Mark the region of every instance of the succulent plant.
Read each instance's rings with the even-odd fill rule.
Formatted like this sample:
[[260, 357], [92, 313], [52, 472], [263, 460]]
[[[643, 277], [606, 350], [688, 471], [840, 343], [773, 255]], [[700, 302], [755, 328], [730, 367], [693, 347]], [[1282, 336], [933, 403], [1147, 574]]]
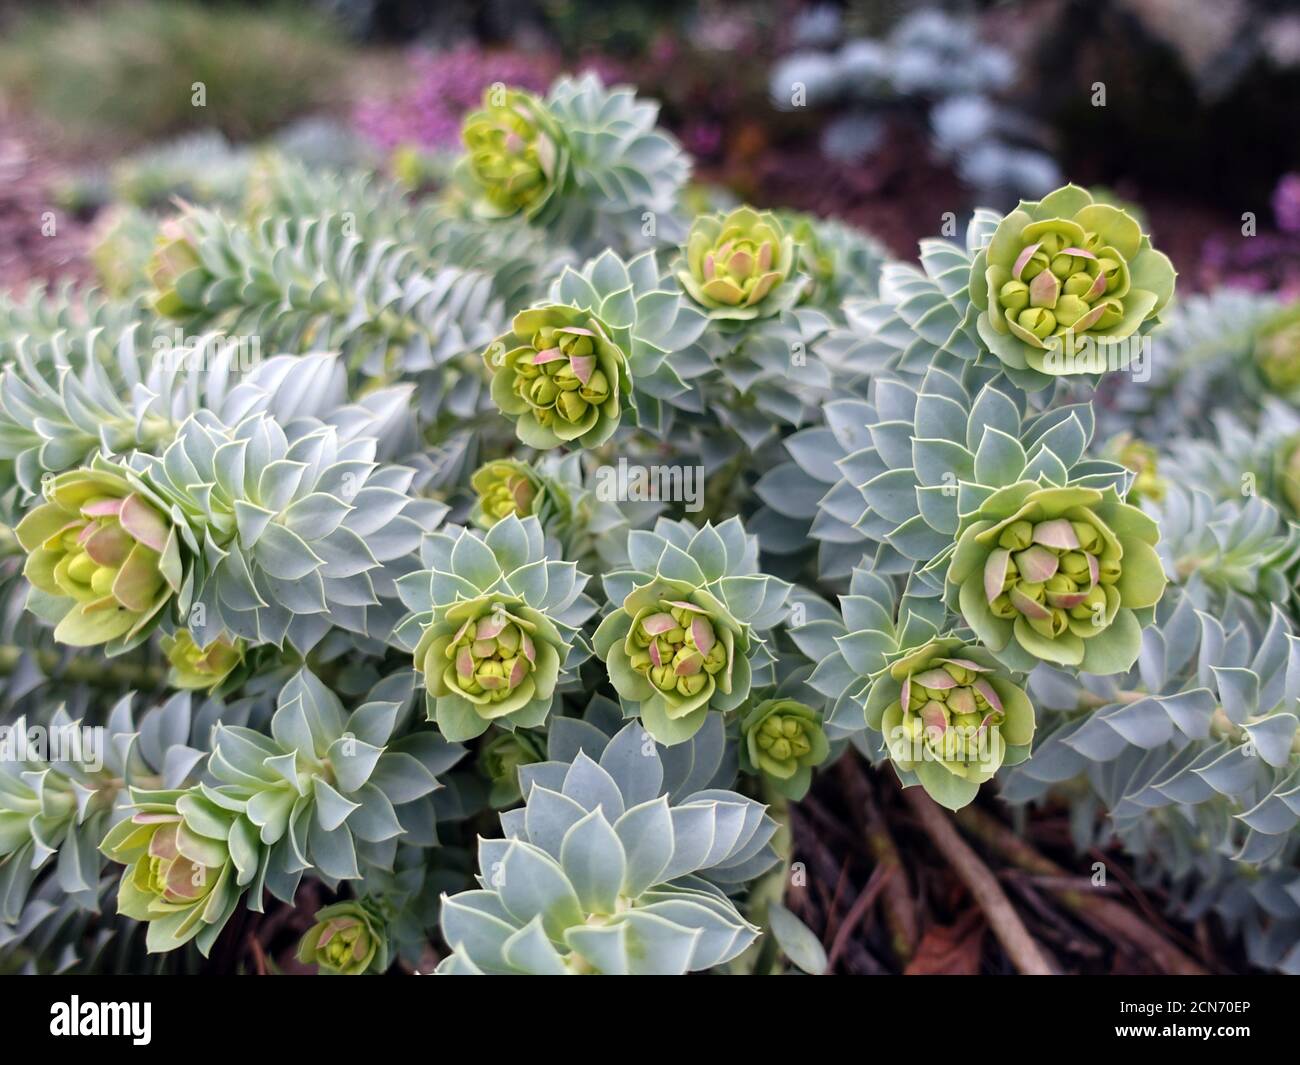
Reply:
[[1159, 454], [1154, 447], [1142, 440], [1122, 435], [1110, 441], [1106, 453], [1135, 474], [1128, 496], [1128, 501], [1136, 504], [1145, 498], [1159, 502], [1165, 494], [1167, 483], [1159, 471]]
[[743, 715], [740, 722], [742, 766], [749, 772], [761, 774], [779, 793], [791, 799], [801, 799], [811, 784], [812, 770], [829, 757], [829, 743], [822, 728], [820, 712], [792, 699], [777, 698], [764, 700]]
[[[109, 830], [100, 847], [111, 860], [129, 866], [122, 876], [117, 901], [118, 913], [148, 924], [147, 942], [150, 952], [172, 951], [193, 939], [205, 956], [235, 909], [241, 896], [258, 882], [265, 869], [265, 850], [252, 823], [244, 815], [219, 804], [221, 791], [130, 789], [132, 812]], [[261, 892], [254, 887], [254, 900]]]
[[736, 710], [770, 669], [771, 658], [758, 634], [778, 621], [790, 586], [784, 582], [757, 572], [757, 545], [737, 520], [697, 529], [688, 522], [673, 523], [661, 518], [653, 532], [634, 530], [628, 540], [633, 569], [605, 575], [605, 591], [612, 602], [621, 604], [603, 619], [592, 641], [629, 716], [635, 713], [658, 742], [671, 745], [689, 739], [701, 726], [710, 710]]
[[788, 526], [810, 524], [811, 535], [821, 542], [822, 575], [840, 581], [867, 551], [880, 571], [903, 575], [916, 567], [931, 582], [940, 585], [964, 517], [986, 497], [1022, 480], [1096, 488], [1125, 487], [1128, 475], [1122, 466], [1087, 456], [1093, 433], [1093, 412], [1088, 404], [1066, 404], [1032, 414], [1025, 393], [983, 367], [957, 362], [954, 374], [935, 365], [918, 383], [884, 373], [873, 379], [867, 400], [837, 400], [827, 407], [826, 424], [792, 435], [784, 445], [794, 461], [775, 466], [758, 481], [755, 492]]
[[1101, 675], [1129, 669], [1141, 649], [1141, 628], [1166, 587], [1166, 576], [1155, 546], [1160, 536], [1156, 523], [1139, 509], [1123, 502], [1112, 488], [1043, 487], [1028, 480], [1002, 489], [987, 497], [964, 522], [948, 574], [963, 618], [989, 649], [1029, 669], [1037, 659], [1078, 668]]
[[540, 215], [569, 178], [569, 148], [545, 104], [531, 93], [493, 85], [485, 91], [482, 108], [465, 116], [461, 135], [466, 149], [463, 164], [481, 195], [481, 211], [491, 216], [506, 216], [521, 213], [530, 218]]
[[[175, 192], [191, 201], [172, 219], [124, 212], [96, 256], [112, 297], [68, 284], [0, 298], [0, 971], [189, 973], [243, 969], [253, 940], [224, 924], [241, 904], [301, 933], [298, 959], [328, 973], [421, 969], [434, 951], [444, 972], [771, 972], [863, 967], [857, 932], [801, 924], [792, 810], [834, 756], [860, 757], [955, 810], [986, 784], [1011, 803], [1051, 801], [1080, 848], [1127, 849], [1135, 879], [1187, 920], [1214, 915], [1213, 938], [1238, 937], [1252, 966], [1300, 972], [1296, 625], [1300, 609], [1300, 420], [1288, 370], [1295, 314], [1280, 295], [1211, 292], [1171, 309], [1173, 271], [1143, 233], [1139, 210], [1069, 186], [1040, 199], [1052, 168], [993, 94], [1011, 86], [1003, 52], [971, 49], [973, 24], [923, 13], [834, 57], [798, 56], [810, 96], [854, 90], [863, 106], [828, 132], [828, 147], [860, 152], [881, 141], [881, 113], [925, 115], [936, 148], [969, 186], [1026, 196], [1008, 216], [977, 208], [963, 234], [921, 242], [919, 262], [888, 261], [873, 236], [832, 220], [739, 206], [709, 186], [684, 187], [690, 164], [646, 100], [592, 78], [558, 80], [544, 98], [497, 86], [464, 129], [473, 150], [397, 161], [397, 181], [356, 165], [346, 137], [294, 134], [266, 152], [212, 141], [127, 162], [103, 188], [159, 208]], [[90, 738], [89, 751], [9, 750], [22, 731]], [[1134, 372], [1097, 379], [1078, 348]], [[1160, 325], [1160, 359], [1135, 360]]]
[[545, 748], [538, 738], [526, 731], [518, 729], [512, 732], [502, 732], [480, 748], [479, 766], [491, 785], [489, 801], [494, 808], [501, 808], [512, 805], [522, 798], [518, 775], [519, 767], [542, 761], [545, 757]]
[[1300, 395], [1300, 305], [1293, 304], [1284, 309], [1264, 323], [1255, 335], [1253, 352], [1258, 371], [1268, 390], [1274, 394], [1293, 396]]
[[[999, 222], [987, 246], [971, 265], [970, 298], [980, 312], [978, 326], [981, 339], [999, 359], [1016, 369], [1056, 375], [1121, 368], [1137, 355], [1127, 341], [1147, 335], [1172, 297], [1176, 274], [1166, 255], [1154, 249], [1136, 221], [1119, 207], [1095, 202], [1086, 190], [1070, 184], [1036, 201], [1025, 201]], [[1086, 340], [1096, 349], [1071, 357]]]
[[518, 460], [500, 459], [481, 466], [471, 477], [471, 485], [477, 496], [471, 517], [475, 524], [485, 529], [513, 514], [522, 519], [530, 516], [543, 505], [542, 497], [544, 489], [541, 479], [534, 467]]
[[587, 254], [609, 247], [623, 254], [677, 238], [680, 225], [675, 215], [676, 198], [689, 172], [689, 164], [674, 138], [656, 127], [658, 105], [639, 99], [629, 87], [606, 88], [594, 73], [577, 78], [562, 77], [553, 84], [544, 100], [525, 92], [493, 86], [486, 91], [485, 107], [466, 118], [463, 130], [468, 152], [460, 168], [460, 187], [477, 209], [498, 215], [524, 214], [559, 240], [578, 247]]
[[763, 851], [775, 828], [761, 805], [734, 792], [710, 789], [680, 796], [665, 794], [665, 767], [659, 754], [636, 722], [630, 722], [594, 756], [580, 750], [570, 763], [549, 761], [525, 767], [527, 805], [502, 817], [505, 838], [479, 840], [480, 888], [443, 899], [443, 932], [454, 951], [437, 969], [444, 974], [528, 974], [598, 973], [608, 975], [676, 974], [710, 968], [739, 955], [758, 934], [710, 877], [728, 882], [739, 867], [772, 864]]
[[244, 661], [246, 647], [243, 640], [218, 637], [202, 647], [195, 643], [188, 630], [181, 629], [173, 636], [162, 637], [160, 647], [171, 666], [168, 677], [169, 683], [179, 689], [209, 691], [223, 686]]
[[513, 513], [520, 518], [536, 516], [548, 538], [553, 538], [563, 556], [583, 564], [626, 565], [625, 538], [630, 519], [617, 500], [600, 491], [598, 459], [585, 452], [563, 452], [552, 450], [530, 464], [516, 459], [497, 459], [482, 466], [470, 478], [477, 497], [470, 511], [470, 521], [484, 530]]
[[361, 862], [388, 863], [400, 836], [431, 844], [433, 815], [427, 797], [438, 785], [437, 776], [452, 766], [465, 752], [430, 732], [409, 731], [413, 690], [410, 675], [397, 675], [377, 686], [351, 714], [345, 713], [339, 698], [308, 670], [301, 670], [279, 692], [267, 735], [246, 727], [219, 725], [213, 736], [209, 771], [219, 784], [220, 803], [238, 812], [256, 829], [260, 843], [269, 849], [264, 876], [267, 888], [279, 898], [291, 901], [303, 871], [312, 870], [330, 881], [359, 878]]
[[521, 442], [544, 450], [564, 443], [588, 448], [603, 444], [617, 428], [631, 386], [625, 351], [611, 339], [609, 327], [591, 313], [575, 307], [552, 305], [521, 311], [512, 322], [511, 331], [494, 342], [483, 356], [492, 377], [492, 396], [501, 412], [514, 420]]
[[792, 275], [798, 264], [798, 247], [776, 214], [742, 206], [729, 212], [700, 216], [693, 222], [676, 276], [685, 291], [714, 319], [745, 320], [777, 314], [793, 306], [803, 292], [803, 278]]
[[541, 525], [534, 516], [522, 521], [512, 515], [494, 525], [481, 537], [470, 530], [426, 536], [421, 553], [428, 568], [406, 576], [399, 582], [404, 601], [412, 612], [399, 626], [397, 637], [411, 648], [427, 692], [429, 717], [448, 740], [461, 741], [479, 736], [494, 723], [508, 729], [539, 727], [550, 713], [558, 685], [567, 681], [586, 653], [576, 631], [596, 607], [581, 591], [588, 578], [571, 563], [548, 560]]
[[335, 427], [304, 419], [291, 424], [292, 437], [269, 416], [249, 417], [231, 429], [212, 416], [195, 416], [186, 421], [162, 456], [135, 456], [141, 479], [151, 485], [169, 517], [200, 545], [201, 575], [194, 580], [193, 605], [186, 623], [193, 639], [206, 645], [220, 636], [238, 636], [253, 644], [288, 642], [305, 653], [335, 624], [383, 638], [397, 615], [395, 578], [401, 575], [405, 558], [414, 570], [414, 554], [424, 529], [433, 527], [446, 508], [431, 501], [416, 501], [404, 493], [415, 471], [395, 466], [377, 467], [374, 461], [377, 445], [372, 437], [346, 438]]
[[184, 614], [193, 592], [192, 564], [199, 545], [189, 527], [172, 519], [166, 502], [131, 472], [100, 458], [91, 466], [52, 477], [44, 486], [45, 501], [27, 513], [13, 532], [28, 555], [22, 572], [34, 589], [28, 604], [46, 620], [55, 622], [54, 639], [75, 646], [107, 645], [107, 653], [119, 653], [143, 641], [169, 608]]
[[349, 900], [318, 909], [314, 924], [300, 941], [297, 953], [298, 960], [306, 964], [316, 964], [320, 973], [332, 975], [360, 975], [370, 972], [383, 972], [389, 966], [389, 948], [384, 922], [376, 907], [365, 900]]
[[1035, 711], [1027, 695], [985, 649], [950, 637], [932, 640], [894, 660], [871, 680], [866, 700], [867, 726], [882, 733], [890, 760], [902, 774], [913, 774], [925, 791], [943, 805], [956, 810], [973, 800], [981, 784], [991, 779], [1004, 764], [1014, 765], [1028, 757], [1035, 728]]

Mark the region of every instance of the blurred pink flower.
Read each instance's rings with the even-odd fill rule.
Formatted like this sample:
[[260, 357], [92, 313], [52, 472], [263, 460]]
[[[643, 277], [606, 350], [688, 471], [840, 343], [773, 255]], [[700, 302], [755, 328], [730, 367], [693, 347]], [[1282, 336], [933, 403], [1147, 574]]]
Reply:
[[485, 51], [471, 45], [444, 52], [417, 51], [411, 55], [412, 80], [409, 88], [394, 99], [364, 101], [355, 109], [354, 122], [361, 133], [379, 146], [390, 150], [402, 144], [434, 148], [455, 144], [464, 114], [478, 106], [486, 89], [496, 82], [537, 92], [544, 91], [553, 77], [555, 68], [549, 57], [498, 51]]
[[1300, 233], [1300, 174], [1291, 173], [1283, 176], [1273, 193], [1272, 204], [1278, 227], [1284, 232], [1293, 233]]

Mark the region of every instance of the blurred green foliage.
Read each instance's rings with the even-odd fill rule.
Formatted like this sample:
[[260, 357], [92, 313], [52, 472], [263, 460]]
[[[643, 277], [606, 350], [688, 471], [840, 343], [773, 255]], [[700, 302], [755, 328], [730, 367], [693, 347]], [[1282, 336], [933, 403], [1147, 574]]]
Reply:
[[[211, 125], [238, 139], [265, 135], [289, 118], [328, 102], [342, 73], [344, 52], [337, 31], [330, 22], [308, 7], [204, 5], [187, 0], [127, 0], [87, 8], [65, 9], [55, 4], [43, 5], [18, 16], [5, 30], [0, 46], [0, 92], [55, 123], [76, 140], [139, 143], [187, 128]], [[203, 84], [204, 106], [195, 106], [197, 83]]]

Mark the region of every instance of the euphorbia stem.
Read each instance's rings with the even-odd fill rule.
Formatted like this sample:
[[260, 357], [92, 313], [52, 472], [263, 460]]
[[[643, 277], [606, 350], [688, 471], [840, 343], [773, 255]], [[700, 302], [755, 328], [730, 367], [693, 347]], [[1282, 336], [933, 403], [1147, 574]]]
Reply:
[[33, 658], [41, 671], [49, 676], [57, 675], [59, 679], [90, 684], [101, 687], [146, 689], [163, 687], [167, 673], [160, 667], [138, 663], [105, 661], [97, 658], [74, 658], [66, 660], [60, 653], [48, 650], [31, 650], [11, 645], [0, 645], [0, 677], [12, 674], [17, 667], [22, 656], [26, 654]]

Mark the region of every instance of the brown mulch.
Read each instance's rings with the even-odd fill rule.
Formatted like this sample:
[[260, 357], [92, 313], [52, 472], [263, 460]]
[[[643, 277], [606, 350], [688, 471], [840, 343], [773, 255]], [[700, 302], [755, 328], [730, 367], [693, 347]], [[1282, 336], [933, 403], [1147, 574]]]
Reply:
[[[1008, 974], [1028, 970], [995, 933], [996, 914], [977, 901], [944, 839], [928, 830], [918, 812], [915, 792], [904, 796], [891, 772], [871, 770], [852, 752], [816, 781], [813, 792], [791, 811], [797, 876], [787, 893], [787, 905], [818, 935], [832, 959], [831, 972], [844, 974]], [[991, 873], [1013, 922], [1019, 922], [1052, 971], [1069, 974], [1227, 974], [1249, 971], [1239, 952], [1211, 919], [1190, 925], [1167, 916], [1165, 896], [1137, 885], [1131, 874], [1131, 862], [1117, 850], [1077, 854], [1071, 844], [1066, 807], [1031, 811], [1020, 826], [1012, 827], [1007, 806], [984, 794], [973, 805], [955, 815], [933, 808], [950, 822], [985, 873]], [[1093, 884], [1096, 862], [1105, 863], [1106, 884]]]

